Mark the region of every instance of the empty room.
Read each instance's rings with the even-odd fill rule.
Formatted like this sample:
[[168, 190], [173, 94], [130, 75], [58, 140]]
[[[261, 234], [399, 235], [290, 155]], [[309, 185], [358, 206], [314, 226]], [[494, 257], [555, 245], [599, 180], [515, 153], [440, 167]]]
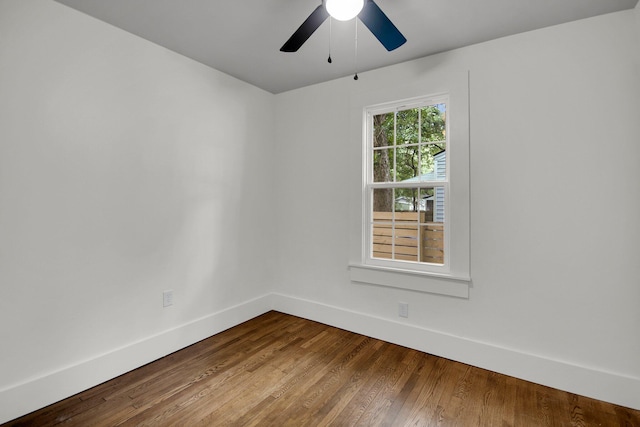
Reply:
[[640, 5], [637, 0], [458, 0], [359, 0], [349, 16], [322, 0], [0, 0], [0, 422], [9, 425], [516, 425], [640, 425]]

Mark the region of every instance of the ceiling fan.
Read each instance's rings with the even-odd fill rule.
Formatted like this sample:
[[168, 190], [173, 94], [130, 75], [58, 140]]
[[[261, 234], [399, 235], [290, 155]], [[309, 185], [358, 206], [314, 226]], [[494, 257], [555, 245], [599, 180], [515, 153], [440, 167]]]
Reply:
[[373, 0], [322, 0], [322, 4], [316, 8], [281, 48], [281, 52], [296, 52], [326, 19], [330, 16], [336, 19], [346, 21], [357, 16], [389, 52], [404, 44], [407, 40]]

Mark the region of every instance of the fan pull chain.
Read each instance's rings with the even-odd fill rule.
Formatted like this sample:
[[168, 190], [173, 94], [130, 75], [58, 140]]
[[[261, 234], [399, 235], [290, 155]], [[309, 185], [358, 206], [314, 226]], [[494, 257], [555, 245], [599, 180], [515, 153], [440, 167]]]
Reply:
[[358, 72], [357, 74], [358, 66], [358, 58], [357, 54], [358, 42], [358, 20], [354, 18], [355, 26], [355, 73], [353, 78], [354, 80], [358, 80]]
[[332, 63], [331, 53], [332, 31], [332, 18], [333, 17], [329, 16], [329, 50], [328, 63]]

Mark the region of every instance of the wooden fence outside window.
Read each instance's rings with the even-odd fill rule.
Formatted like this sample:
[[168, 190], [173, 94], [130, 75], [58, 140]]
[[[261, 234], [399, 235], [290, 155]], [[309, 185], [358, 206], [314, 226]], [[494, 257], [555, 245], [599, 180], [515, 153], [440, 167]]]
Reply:
[[444, 223], [427, 222], [425, 212], [419, 212], [373, 212], [373, 257], [440, 264], [444, 264]]

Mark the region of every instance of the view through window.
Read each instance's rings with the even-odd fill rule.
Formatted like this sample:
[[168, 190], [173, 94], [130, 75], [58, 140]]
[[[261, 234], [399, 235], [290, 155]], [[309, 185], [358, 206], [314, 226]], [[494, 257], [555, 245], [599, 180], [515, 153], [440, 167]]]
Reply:
[[368, 126], [368, 158], [366, 187], [368, 206], [368, 247], [370, 260], [390, 261], [421, 265], [444, 265], [447, 259], [446, 234], [448, 205], [447, 112], [447, 97], [420, 100], [411, 104], [399, 103], [375, 109], [369, 109], [367, 114]]

